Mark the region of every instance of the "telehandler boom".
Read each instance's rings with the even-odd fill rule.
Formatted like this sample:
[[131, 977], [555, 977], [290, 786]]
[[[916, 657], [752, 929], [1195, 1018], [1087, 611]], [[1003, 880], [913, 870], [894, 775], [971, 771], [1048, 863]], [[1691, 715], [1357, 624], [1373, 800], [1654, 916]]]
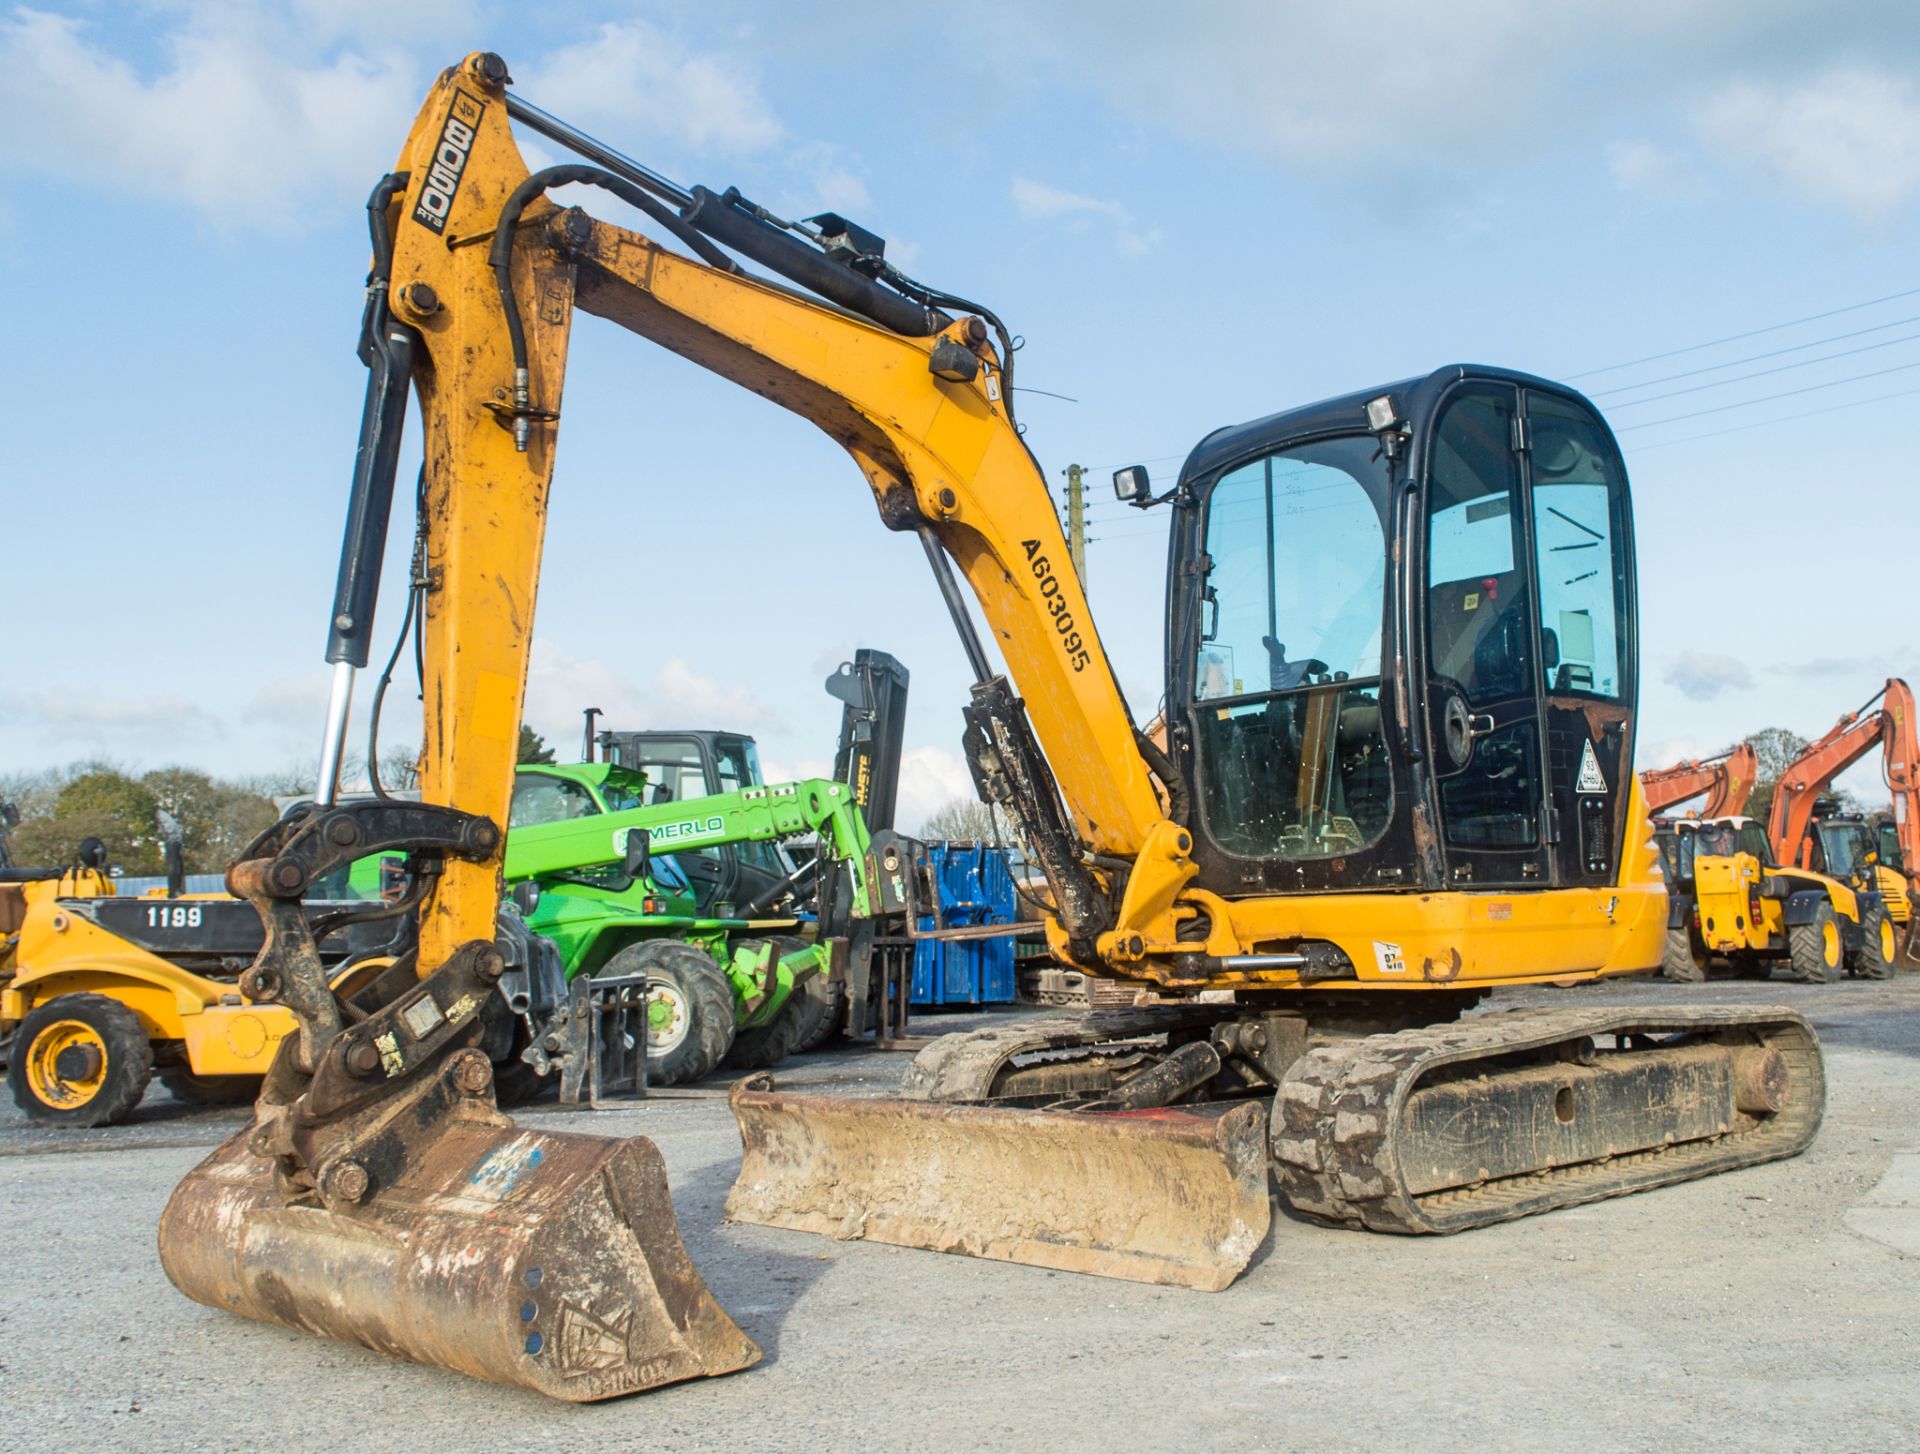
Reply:
[[[1040, 471], [1012, 418], [1012, 335], [988, 309], [903, 276], [874, 235], [834, 214], [788, 223], [736, 193], [682, 188], [513, 96], [501, 58], [478, 53], [442, 74], [370, 210], [376, 246], [365, 347], [373, 369], [328, 653], [337, 670], [323, 748], [337, 765], [355, 666], [364, 665], [405, 391], [417, 389], [423, 412], [424, 804], [321, 806], [270, 834], [228, 876], [278, 930], [250, 974], [302, 1020], [262, 1094], [256, 1127], [188, 1176], [162, 1224], [162, 1252], [178, 1285], [208, 1303], [579, 1399], [744, 1365], [754, 1352], [706, 1296], [677, 1244], [657, 1157], [646, 1144], [512, 1129], [494, 1110], [462, 1045], [481, 999], [570, 321], [575, 308], [610, 319], [814, 422], [852, 454], [888, 527], [919, 539], [975, 676], [963, 741], [979, 787], [1014, 819], [1049, 887], [1056, 955], [1183, 1003], [943, 1039], [912, 1067], [905, 1102], [735, 1093], [745, 1152], [733, 1217], [1208, 1289], [1230, 1283], [1264, 1239], [1270, 1165], [1297, 1210], [1337, 1225], [1447, 1232], [1793, 1154], [1813, 1137], [1824, 1095], [1818, 1045], [1802, 1017], [1762, 1007], [1524, 1010], [1452, 1022], [1489, 987], [1646, 970], [1659, 961], [1665, 901], [1631, 764], [1637, 644], [1627, 483], [1610, 433], [1580, 396], [1525, 374], [1464, 366], [1215, 432], [1195, 449], [1172, 492], [1167, 752], [1141, 739], [1094, 627]], [[445, 860], [423, 906], [417, 973], [379, 1003], [339, 1006], [313, 976], [284, 900], [320, 863], [390, 845]], [[693, 256], [545, 199], [572, 182], [603, 188], [638, 209]], [[510, 119], [587, 158], [527, 175]], [[1008, 672], [998, 673], [962, 594], [964, 583]], [[1144, 472], [1129, 471], [1122, 494], [1148, 502]], [[731, 251], [787, 280], [748, 276]]]

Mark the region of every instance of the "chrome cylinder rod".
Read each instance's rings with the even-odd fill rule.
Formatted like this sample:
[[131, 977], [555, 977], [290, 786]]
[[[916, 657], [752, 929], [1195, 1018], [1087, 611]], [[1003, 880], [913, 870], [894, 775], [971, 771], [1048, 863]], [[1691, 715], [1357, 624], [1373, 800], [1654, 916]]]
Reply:
[[355, 668], [350, 661], [338, 661], [334, 666], [314, 800], [318, 808], [332, 807], [336, 801], [352, 695]]
[[692, 194], [677, 184], [516, 95], [509, 93], [506, 101], [509, 116], [537, 132], [682, 209], [693, 204]]

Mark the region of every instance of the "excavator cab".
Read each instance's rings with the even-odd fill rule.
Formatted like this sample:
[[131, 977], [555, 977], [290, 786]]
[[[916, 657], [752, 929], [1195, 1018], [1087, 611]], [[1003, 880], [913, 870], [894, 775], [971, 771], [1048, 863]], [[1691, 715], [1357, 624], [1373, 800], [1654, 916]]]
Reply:
[[1194, 802], [1196, 884], [1224, 895], [1373, 886], [1432, 889], [1592, 887], [1615, 879], [1628, 826], [1635, 657], [1631, 515], [1625, 473], [1609, 430], [1584, 400], [1546, 381], [1495, 369], [1457, 366], [1380, 390], [1352, 394], [1213, 433], [1187, 459], [1174, 499], [1168, 701], [1180, 703], [1170, 744]]

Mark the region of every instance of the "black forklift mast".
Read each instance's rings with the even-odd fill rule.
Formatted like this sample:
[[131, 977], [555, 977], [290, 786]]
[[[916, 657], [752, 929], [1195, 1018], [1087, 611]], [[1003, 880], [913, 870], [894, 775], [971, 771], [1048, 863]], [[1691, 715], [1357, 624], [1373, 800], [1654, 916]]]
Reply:
[[842, 664], [826, 682], [826, 691], [844, 704], [833, 772], [834, 779], [850, 785], [871, 833], [894, 828], [910, 672], [889, 653], [859, 647], [852, 662]]

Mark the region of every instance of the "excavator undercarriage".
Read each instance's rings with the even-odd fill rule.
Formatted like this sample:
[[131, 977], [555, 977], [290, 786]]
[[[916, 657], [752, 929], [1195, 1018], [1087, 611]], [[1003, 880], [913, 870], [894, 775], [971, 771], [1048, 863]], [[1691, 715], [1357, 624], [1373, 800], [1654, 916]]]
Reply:
[[944, 1037], [915, 1060], [898, 1102], [783, 1095], [766, 1076], [739, 1085], [731, 1098], [746, 1150], [727, 1213], [735, 1220], [1208, 1290], [1230, 1285], [1267, 1235], [1269, 1170], [1295, 1213], [1331, 1225], [1399, 1234], [1448, 1234], [1797, 1154], [1820, 1124], [1825, 1089], [1816, 1039], [1805, 1019], [1791, 1009], [1702, 1006], [1658, 1010], [1520, 1009], [1423, 1024], [1441, 1005], [1407, 1004], [1408, 1028], [1378, 1030], [1392, 1006], [1312, 1006], [1265, 1014], [1225, 1005], [1111, 1011]]

